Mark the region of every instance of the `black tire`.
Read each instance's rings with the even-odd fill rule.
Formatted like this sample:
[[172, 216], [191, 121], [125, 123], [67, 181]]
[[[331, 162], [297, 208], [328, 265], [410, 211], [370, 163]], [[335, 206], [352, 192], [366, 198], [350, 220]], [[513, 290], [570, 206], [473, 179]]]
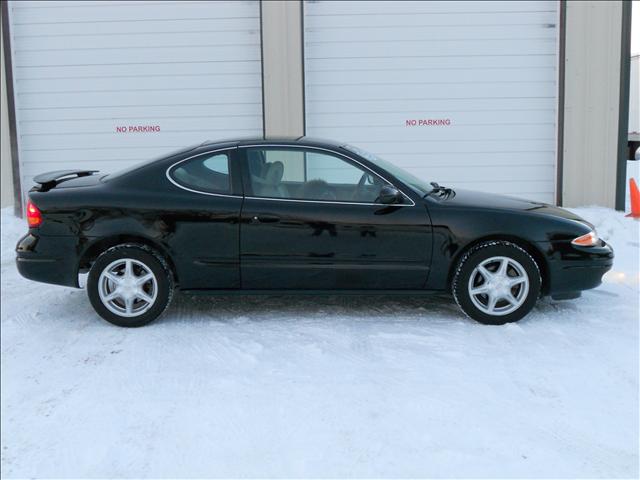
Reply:
[[[452, 281], [452, 290], [456, 303], [467, 316], [483, 324], [500, 325], [517, 321], [521, 319], [531, 311], [540, 295], [542, 281], [539, 268], [536, 262], [528, 252], [514, 243], [506, 241], [487, 241], [474, 246], [462, 256], [457, 265]], [[517, 302], [510, 302], [503, 298], [493, 305], [498, 309], [504, 309], [504, 314], [490, 314], [480, 309], [477, 304], [490, 311], [488, 294], [475, 294], [473, 300], [470, 288], [480, 288], [484, 286], [482, 282], [477, 287], [475, 283], [470, 285], [471, 276], [474, 275], [473, 283], [479, 278], [483, 278], [475, 268], [496, 257], [502, 257], [510, 259], [521, 266], [528, 278], [528, 289], [522, 284], [512, 287], [501, 285], [511, 295], [512, 300], [518, 296], [521, 303], [516, 309]], [[524, 278], [521, 271], [519, 277], [514, 263], [505, 262], [506, 268], [515, 273], [514, 278]], [[489, 263], [487, 276], [491, 277], [490, 273], [499, 273], [489, 270], [493, 264]], [[496, 266], [500, 266], [500, 261], [496, 260]], [[516, 308], [514, 311], [508, 312], [512, 308]], [[521, 293], [520, 288], [524, 289]]]
[[[123, 327], [141, 327], [153, 321], [164, 312], [171, 302], [174, 289], [174, 282], [171, 270], [164, 258], [154, 250], [144, 245], [136, 244], [121, 244], [108, 249], [99, 256], [92, 266], [88, 276], [87, 287], [87, 292], [92, 305], [95, 310], [102, 318], [115, 325]], [[125, 316], [127, 313], [119, 314], [114, 312], [107, 307], [100, 297], [100, 276], [106, 268], [121, 259], [131, 259], [135, 261], [136, 268], [144, 267], [154, 275], [152, 287], [155, 295], [153, 302], [145, 302], [138, 299], [132, 300], [143, 304], [144, 308], [141, 307], [141, 313], [134, 316]], [[121, 299], [111, 301], [117, 306]]]

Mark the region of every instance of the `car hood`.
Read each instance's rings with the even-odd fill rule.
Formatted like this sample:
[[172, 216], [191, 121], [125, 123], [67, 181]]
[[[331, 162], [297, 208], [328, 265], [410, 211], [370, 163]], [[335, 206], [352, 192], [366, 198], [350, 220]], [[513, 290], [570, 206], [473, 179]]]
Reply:
[[431, 196], [445, 206], [473, 209], [484, 209], [515, 212], [516, 211], [555, 217], [581, 222], [593, 228], [593, 225], [588, 222], [581, 217], [569, 211], [562, 208], [540, 202], [537, 202], [509, 196], [481, 192], [461, 189], [456, 189], [453, 194], [449, 195]]

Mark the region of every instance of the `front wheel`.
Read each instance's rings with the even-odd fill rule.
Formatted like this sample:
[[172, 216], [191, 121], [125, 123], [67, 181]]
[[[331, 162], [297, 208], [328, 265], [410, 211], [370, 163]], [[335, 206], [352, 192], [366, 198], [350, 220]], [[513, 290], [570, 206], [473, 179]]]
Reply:
[[513, 243], [505, 241], [488, 241], [471, 248], [459, 261], [453, 278], [452, 289], [455, 300], [464, 313], [480, 323], [498, 325], [518, 321], [531, 311], [539, 296], [542, 282], [539, 268], [535, 261], [524, 249]]
[[124, 327], [138, 327], [148, 324], [160, 315], [169, 305], [173, 291], [173, 278], [170, 270], [163, 258], [146, 246], [133, 244], [126, 244], [110, 248], [99, 256], [93, 265], [88, 276], [87, 290], [90, 301], [98, 314], [110, 323]]

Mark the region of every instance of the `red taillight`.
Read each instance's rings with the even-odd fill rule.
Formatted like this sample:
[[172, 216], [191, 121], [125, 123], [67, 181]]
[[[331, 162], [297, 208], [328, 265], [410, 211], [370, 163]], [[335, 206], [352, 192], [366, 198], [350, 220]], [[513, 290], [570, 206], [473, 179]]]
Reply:
[[42, 222], [42, 216], [40, 210], [29, 200], [27, 204], [27, 218], [28, 226], [31, 228], [39, 227]]

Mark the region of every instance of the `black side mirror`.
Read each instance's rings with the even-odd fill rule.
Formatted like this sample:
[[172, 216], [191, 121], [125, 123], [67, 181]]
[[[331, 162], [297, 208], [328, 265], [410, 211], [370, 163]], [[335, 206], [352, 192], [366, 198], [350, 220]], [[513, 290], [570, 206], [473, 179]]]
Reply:
[[400, 192], [394, 187], [390, 185], [384, 185], [381, 189], [378, 197], [378, 201], [384, 204], [389, 204], [402, 203], [402, 196]]

